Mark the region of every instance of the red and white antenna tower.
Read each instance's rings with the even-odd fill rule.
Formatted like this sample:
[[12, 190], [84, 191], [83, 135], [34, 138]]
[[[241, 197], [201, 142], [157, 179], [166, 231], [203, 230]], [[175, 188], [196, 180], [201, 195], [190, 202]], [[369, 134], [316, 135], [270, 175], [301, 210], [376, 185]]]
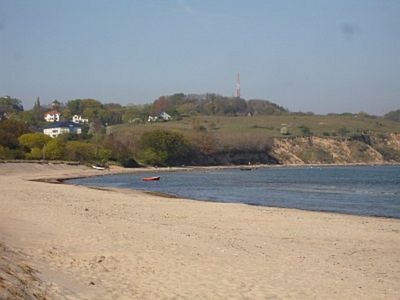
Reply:
[[240, 75], [238, 72], [237, 76], [236, 85], [236, 97], [239, 98], [241, 97], [240, 86]]

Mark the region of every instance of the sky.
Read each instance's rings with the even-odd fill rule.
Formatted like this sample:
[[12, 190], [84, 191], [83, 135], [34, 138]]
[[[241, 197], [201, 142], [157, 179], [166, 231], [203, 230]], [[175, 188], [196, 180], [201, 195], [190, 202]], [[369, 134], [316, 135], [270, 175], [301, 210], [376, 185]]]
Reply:
[[136, 104], [150, 103], [160, 96], [176, 93], [215, 93], [227, 96], [234, 96], [236, 75], [240, 73], [242, 97], [246, 99], [267, 99], [294, 111], [322, 113], [363, 112], [378, 115], [400, 108], [400, 0], [304, 0], [300, 1], [270, 0], [70, 0], [0, 0], [0, 96], [8, 95], [22, 100], [25, 108], [30, 108], [38, 96], [44, 104], [56, 99], [62, 102], [79, 98], [94, 98], [106, 103]]

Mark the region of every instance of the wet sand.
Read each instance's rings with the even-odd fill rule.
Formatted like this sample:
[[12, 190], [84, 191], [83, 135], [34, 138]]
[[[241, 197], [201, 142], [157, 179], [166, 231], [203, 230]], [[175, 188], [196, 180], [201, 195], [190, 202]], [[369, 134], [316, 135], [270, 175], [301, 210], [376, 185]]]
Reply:
[[[0, 240], [5, 250], [0, 253], [0, 264], [0, 297], [15, 286], [15, 276], [25, 276], [25, 283], [16, 288], [51, 299], [256, 299], [398, 299], [400, 294], [400, 220], [241, 205], [204, 202], [174, 198], [167, 198], [136, 191], [109, 189], [105, 190], [35, 181], [30, 180], [65, 178], [106, 173], [81, 166], [25, 164], [0, 164]], [[9, 284], [8, 291], [1, 282]]]

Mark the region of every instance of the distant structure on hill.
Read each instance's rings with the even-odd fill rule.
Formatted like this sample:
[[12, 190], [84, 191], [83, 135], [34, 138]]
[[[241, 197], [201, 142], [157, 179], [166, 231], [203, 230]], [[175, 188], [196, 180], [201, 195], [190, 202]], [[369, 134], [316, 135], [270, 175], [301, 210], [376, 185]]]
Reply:
[[70, 121], [64, 121], [60, 122], [54, 122], [44, 127], [43, 132], [45, 134], [53, 138], [57, 137], [61, 134], [70, 134], [68, 133], [76, 134], [80, 134], [82, 133], [82, 129], [80, 125]]
[[172, 118], [169, 114], [165, 112], [161, 112], [161, 113], [155, 116], [149, 115], [148, 118], [148, 122], [167, 121], [173, 120], [172, 119]]
[[80, 115], [74, 115], [72, 118], [72, 122], [79, 124], [80, 123], [87, 123], [90, 121], [86, 118], [82, 118], [82, 116]]
[[236, 97], [239, 98], [241, 97], [240, 80], [240, 75], [241, 74], [237, 73], [236, 84], [235, 89], [236, 87]]
[[61, 113], [55, 110], [47, 112], [44, 116], [44, 120], [45, 118], [46, 122], [56, 122], [60, 121]]

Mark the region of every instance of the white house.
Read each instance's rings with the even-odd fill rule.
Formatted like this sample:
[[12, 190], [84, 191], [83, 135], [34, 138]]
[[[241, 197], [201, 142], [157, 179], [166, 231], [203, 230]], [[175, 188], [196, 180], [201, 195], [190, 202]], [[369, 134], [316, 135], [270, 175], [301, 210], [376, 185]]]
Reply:
[[149, 115], [148, 118], [148, 122], [155, 122], [159, 119], [158, 118], [157, 116], [153, 116]]
[[81, 126], [73, 122], [67, 121], [63, 121], [65, 122], [55, 122], [52, 124], [47, 125], [43, 130], [43, 133], [53, 138], [54, 138], [61, 134], [70, 134], [68, 133], [77, 134], [81, 134], [82, 132]]
[[72, 122], [79, 124], [80, 123], [87, 123], [90, 121], [87, 119], [81, 117], [83, 116], [79, 115], [74, 115], [72, 118]]
[[173, 119], [172, 118], [169, 114], [165, 112], [161, 112], [159, 115], [159, 118], [165, 121], [169, 121]]
[[57, 111], [50, 111], [45, 114], [44, 119], [48, 122], [59, 122], [60, 120], [61, 113]]
[[161, 112], [158, 116], [153, 116], [149, 115], [148, 118], [148, 122], [164, 121], [168, 121], [172, 120], [172, 118], [169, 114], [165, 112]]

